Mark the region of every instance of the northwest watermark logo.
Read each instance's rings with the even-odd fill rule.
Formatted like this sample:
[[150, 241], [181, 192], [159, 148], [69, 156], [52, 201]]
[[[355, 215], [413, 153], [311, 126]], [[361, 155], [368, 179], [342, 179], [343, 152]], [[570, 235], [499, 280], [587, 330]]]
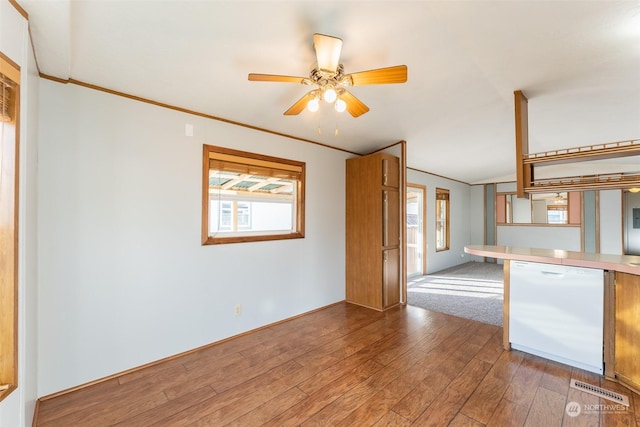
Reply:
[[628, 410], [626, 406], [621, 404], [584, 404], [583, 409], [584, 413], [617, 413], [624, 412]]
[[571, 401], [566, 404], [565, 411], [569, 417], [576, 417], [582, 413], [586, 414], [601, 413], [619, 413], [624, 412], [628, 410], [626, 406], [621, 404], [587, 404], [581, 405], [579, 402]]
[[581, 414], [582, 409], [580, 404], [574, 401], [569, 401], [571, 402], [568, 402], [565, 408], [565, 410], [568, 416], [572, 417], [576, 417]]

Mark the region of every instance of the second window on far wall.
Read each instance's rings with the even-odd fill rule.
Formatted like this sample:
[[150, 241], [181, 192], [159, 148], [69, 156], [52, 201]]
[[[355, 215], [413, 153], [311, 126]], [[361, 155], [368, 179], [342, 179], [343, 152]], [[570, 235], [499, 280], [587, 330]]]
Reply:
[[304, 237], [304, 195], [305, 163], [301, 162], [213, 146], [203, 145], [203, 207], [202, 245], [297, 238]]
[[436, 188], [436, 251], [449, 250], [450, 233], [449, 221], [450, 211], [449, 190]]

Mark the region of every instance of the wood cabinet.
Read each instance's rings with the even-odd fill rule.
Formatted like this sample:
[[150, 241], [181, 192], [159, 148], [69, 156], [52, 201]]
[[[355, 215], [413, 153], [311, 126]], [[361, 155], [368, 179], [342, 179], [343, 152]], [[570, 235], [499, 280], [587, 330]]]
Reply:
[[346, 169], [346, 301], [380, 310], [400, 304], [400, 239], [401, 225], [400, 170], [398, 157], [384, 153], [377, 153], [347, 160]]
[[624, 273], [616, 272], [615, 293], [615, 376], [620, 380], [640, 391], [640, 276]]

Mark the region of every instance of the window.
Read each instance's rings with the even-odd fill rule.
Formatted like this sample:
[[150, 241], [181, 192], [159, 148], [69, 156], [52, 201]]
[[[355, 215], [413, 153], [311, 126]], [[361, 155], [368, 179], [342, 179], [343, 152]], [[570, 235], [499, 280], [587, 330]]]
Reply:
[[450, 243], [449, 221], [450, 213], [449, 190], [436, 188], [436, 251], [448, 250]]
[[214, 213], [214, 218], [219, 220], [211, 226], [217, 231], [228, 231], [251, 230], [250, 217], [250, 208], [251, 204], [247, 202], [229, 201], [221, 201], [217, 204], [214, 199], [213, 206], [218, 208], [219, 212], [217, 218]]
[[212, 146], [204, 145], [203, 152], [203, 208], [202, 245], [297, 238], [304, 238], [304, 193], [305, 163]]
[[0, 54], [0, 255], [0, 402], [17, 388], [17, 369], [18, 319], [17, 315], [18, 299], [18, 171], [19, 147], [18, 134], [19, 90], [20, 74], [17, 66], [13, 65], [4, 55]]
[[547, 224], [568, 224], [568, 213], [567, 206], [565, 205], [563, 206], [547, 206]]

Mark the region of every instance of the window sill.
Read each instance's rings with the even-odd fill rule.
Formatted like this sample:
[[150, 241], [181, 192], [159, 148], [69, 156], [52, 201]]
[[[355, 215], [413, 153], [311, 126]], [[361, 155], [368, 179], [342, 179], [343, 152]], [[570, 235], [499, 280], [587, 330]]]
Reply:
[[272, 235], [246, 236], [213, 237], [209, 237], [201, 243], [204, 246], [208, 245], [227, 244], [236, 243], [255, 242], [264, 241], [283, 240], [304, 238], [304, 233], [296, 232], [297, 233], [292, 233]]

